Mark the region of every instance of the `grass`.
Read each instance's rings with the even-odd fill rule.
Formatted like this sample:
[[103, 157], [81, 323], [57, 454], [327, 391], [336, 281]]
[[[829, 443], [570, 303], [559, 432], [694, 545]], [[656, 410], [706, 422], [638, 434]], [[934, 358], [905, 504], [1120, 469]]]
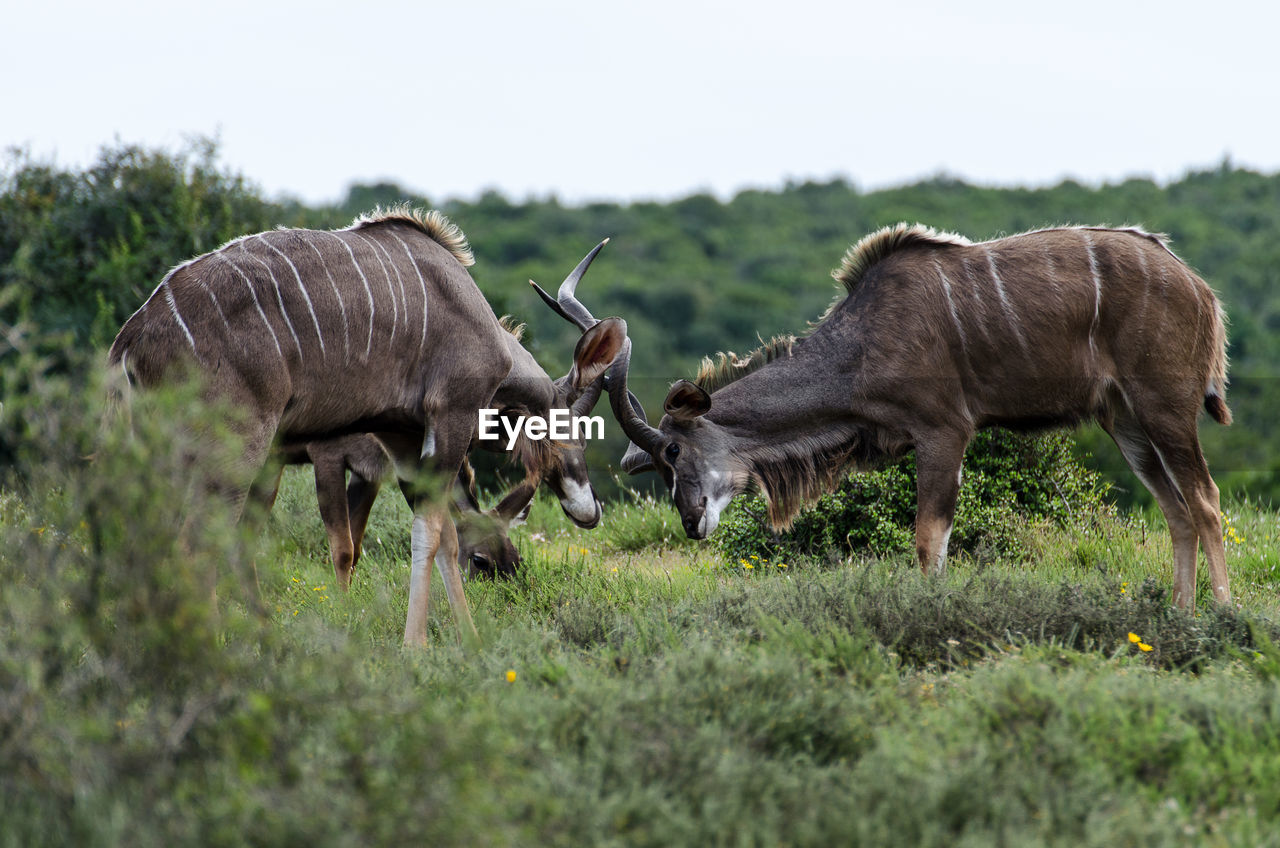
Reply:
[[[100, 542], [95, 520], [71, 521], [84, 507], [72, 497], [0, 496], [5, 589], [0, 601], [0, 845], [374, 844], [479, 842], [485, 844], [1278, 845], [1280, 829], [1280, 628], [1280, 514], [1261, 505], [1234, 501], [1224, 508], [1235, 605], [1216, 607], [1203, 583], [1195, 616], [1169, 607], [1169, 540], [1157, 516], [1141, 514], [1070, 530], [1042, 527], [1027, 561], [957, 558], [943, 579], [924, 579], [908, 558], [851, 557], [841, 561], [725, 560], [712, 545], [687, 542], [670, 503], [639, 498], [608, 508], [603, 526], [589, 533], [572, 528], [552, 501], [540, 500], [515, 537], [526, 566], [514, 581], [467, 585], [483, 648], [464, 653], [437, 577], [428, 651], [401, 649], [408, 576], [408, 510], [394, 494], [379, 499], [351, 592], [336, 592], [307, 471], [290, 470], [256, 555], [264, 615], [230, 581], [216, 613], [203, 603], [199, 568], [239, 548], [152, 551], [127, 532]], [[137, 533], [172, 534], [171, 526], [137, 520]]]

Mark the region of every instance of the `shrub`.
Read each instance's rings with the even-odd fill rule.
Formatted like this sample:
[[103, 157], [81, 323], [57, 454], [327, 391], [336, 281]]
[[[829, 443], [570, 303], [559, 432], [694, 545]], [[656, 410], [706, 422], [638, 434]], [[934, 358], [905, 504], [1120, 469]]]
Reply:
[[[997, 429], [981, 431], [968, 448], [949, 551], [984, 557], [996, 554], [1019, 557], [1027, 555], [1027, 528], [1046, 520], [1065, 525], [1112, 510], [1106, 501], [1107, 487], [1097, 473], [1084, 467], [1073, 455], [1071, 438], [1065, 432], [1034, 436]], [[863, 550], [882, 555], [913, 550], [916, 501], [915, 459], [913, 454], [879, 471], [852, 474], [835, 490], [799, 515], [789, 530], [776, 533], [767, 526], [765, 503], [759, 494], [741, 500], [724, 518], [718, 538], [721, 549], [731, 558], [757, 556], [805, 556], [817, 558]]]
[[[370, 679], [361, 650], [344, 650], [344, 633], [302, 616], [287, 630], [269, 618], [254, 587], [250, 520], [235, 526], [225, 498], [213, 491], [236, 443], [219, 430], [228, 413], [200, 402], [195, 386], [133, 393], [128, 416], [104, 415], [102, 374], [82, 368], [83, 376], [52, 375], [18, 328], [0, 328], [21, 352], [0, 393], [0, 649], [0, 846], [92, 846], [461, 843], [464, 828], [493, 819], [491, 798], [510, 794], [514, 785], [488, 776], [500, 761], [493, 722], [453, 722], [450, 699], [422, 699], [413, 668], [394, 663]], [[486, 830], [486, 844], [513, 843], [502, 823]], [[438, 647], [437, 654], [460, 666], [460, 656]]]

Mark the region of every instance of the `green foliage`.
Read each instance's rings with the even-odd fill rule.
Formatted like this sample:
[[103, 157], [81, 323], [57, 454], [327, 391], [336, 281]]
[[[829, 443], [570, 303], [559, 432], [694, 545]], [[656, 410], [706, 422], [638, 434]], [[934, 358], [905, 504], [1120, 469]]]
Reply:
[[[678, 514], [669, 499], [657, 499], [652, 494], [638, 492], [620, 485], [624, 497], [608, 505], [609, 521], [584, 539], [584, 543], [594, 547], [604, 547], [613, 552], [636, 552], [647, 548], [670, 549], [690, 546], [692, 542], [684, 533]], [[554, 498], [544, 492], [536, 500], [524, 532], [551, 536], [560, 531], [564, 524], [562, 509]]]
[[[284, 640], [257, 591], [248, 528], [232, 526], [228, 506], [217, 493], [236, 449], [230, 434], [208, 422], [229, 420], [226, 412], [200, 403], [195, 385], [135, 396], [128, 409], [103, 410], [111, 393], [97, 374], [83, 381], [50, 374], [37, 361], [19, 367], [39, 370], [16, 379], [30, 394], [4, 397], [5, 413], [0, 440], [12, 446], [0, 499], [0, 761], [0, 845], [233, 845], [338, 840], [352, 828], [361, 843], [454, 842], [467, 821], [489, 819], [488, 801], [455, 803], [475, 783], [486, 786], [502, 740], [451, 725], [445, 703], [422, 704], [413, 694], [413, 669], [398, 664], [375, 684], [366, 679], [358, 652], [331, 651], [321, 655], [302, 645], [341, 638], [323, 626], [300, 628], [298, 642]], [[382, 603], [369, 610], [384, 621], [397, 617]], [[394, 678], [397, 695], [381, 688]]]
[[78, 348], [106, 348], [122, 322], [138, 307], [168, 269], [189, 258], [215, 248], [233, 237], [283, 224], [280, 209], [260, 199], [255, 190], [240, 177], [222, 170], [216, 162], [216, 143], [198, 139], [176, 154], [120, 144], [103, 148], [96, 163], [80, 173], [33, 161], [23, 151], [11, 151], [0, 169], [0, 289], [15, 287], [20, 297], [0, 313], [0, 320], [13, 324], [19, 315], [35, 322], [44, 332], [70, 331]]
[[[1022, 558], [1030, 553], [1027, 540], [1033, 529], [1043, 521], [1064, 525], [1111, 514], [1106, 501], [1107, 488], [1097, 473], [1088, 470], [1074, 457], [1070, 437], [1062, 433], [1034, 436], [995, 429], [980, 432], [967, 451], [950, 550], [988, 559], [994, 556]], [[880, 554], [913, 551], [916, 493], [914, 456], [910, 456], [880, 471], [851, 474], [837, 489], [800, 514], [788, 531], [776, 532], [768, 528], [766, 506], [760, 495], [740, 499], [722, 520], [716, 539], [722, 551], [731, 559], [751, 558], [838, 557], [865, 550]]]

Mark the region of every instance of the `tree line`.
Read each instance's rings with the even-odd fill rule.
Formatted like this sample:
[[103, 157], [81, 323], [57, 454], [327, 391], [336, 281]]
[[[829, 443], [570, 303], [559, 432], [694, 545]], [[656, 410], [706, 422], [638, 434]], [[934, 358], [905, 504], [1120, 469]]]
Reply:
[[[1201, 433], [1214, 475], [1224, 490], [1280, 502], [1280, 378], [1280, 175], [1257, 173], [1225, 162], [1164, 185], [1138, 178], [1091, 187], [1069, 180], [1045, 188], [991, 188], [942, 176], [891, 189], [864, 191], [846, 180], [789, 183], [779, 190], [745, 190], [725, 201], [702, 193], [667, 202], [563, 204], [554, 196], [514, 200], [492, 190], [472, 199], [425, 198], [394, 183], [354, 184], [339, 203], [319, 206], [271, 198], [219, 159], [216, 142], [199, 139], [174, 152], [124, 144], [109, 145], [84, 169], [64, 168], [11, 149], [0, 163], [0, 353], [11, 358], [24, 343], [56, 369], [81, 369], [106, 350], [117, 329], [172, 266], [248, 232], [283, 226], [336, 227], [373, 208], [405, 202], [444, 210], [467, 234], [478, 260], [471, 273], [497, 313], [527, 322], [526, 343], [551, 374], [566, 370], [577, 332], [538, 301], [526, 280], [553, 287], [588, 249], [605, 236], [612, 240], [579, 289], [596, 316], [622, 315], [634, 341], [632, 384], [649, 411], [656, 412], [671, 380], [694, 373], [701, 357], [725, 350], [746, 352], [776, 333], [803, 331], [836, 294], [828, 275], [850, 244], [867, 232], [900, 221], [915, 221], [980, 240], [1056, 224], [1133, 224], [1170, 235], [1172, 248], [1218, 291], [1228, 314], [1232, 381], [1228, 394], [1237, 422], [1228, 429], [1205, 423]], [[1075, 437], [1089, 461], [1115, 480], [1121, 501], [1148, 497], [1124, 467], [1118, 452], [1097, 428], [1084, 428]], [[617, 427], [609, 427], [610, 438], [593, 447], [593, 468], [615, 467], [623, 444]], [[22, 389], [0, 378], [5, 394]]]

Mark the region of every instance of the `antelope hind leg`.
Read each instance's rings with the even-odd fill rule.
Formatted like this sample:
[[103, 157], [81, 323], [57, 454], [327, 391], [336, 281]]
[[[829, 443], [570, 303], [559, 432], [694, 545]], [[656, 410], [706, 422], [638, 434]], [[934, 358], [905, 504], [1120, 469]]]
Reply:
[[[1227, 604], [1231, 601], [1220, 515], [1220, 497], [1218, 488], [1210, 475], [1197, 440], [1193, 434], [1188, 447], [1161, 448], [1161, 453], [1184, 499], [1190, 518], [1205, 554], [1213, 594], [1218, 602]], [[1177, 588], [1184, 590], [1180, 605], [1190, 608], [1194, 601], [1195, 571], [1195, 548], [1193, 543], [1191, 550], [1191, 565], [1184, 577], [1185, 585], [1175, 588], [1175, 601], [1179, 601]]]
[[373, 505], [380, 490], [381, 481], [367, 480], [353, 472], [346, 493], [347, 508], [350, 520], [350, 532], [353, 549], [352, 568], [358, 563], [362, 552], [362, 544]]
[[[1185, 408], [1173, 405], [1150, 408], [1138, 406], [1133, 411], [1156, 452], [1166, 473], [1172, 481], [1185, 506], [1191, 524], [1205, 553], [1213, 594], [1220, 603], [1229, 603], [1231, 599], [1225, 560], [1225, 548], [1222, 537], [1219, 490], [1209, 473], [1198, 439], [1196, 416], [1198, 408], [1198, 396], [1195, 404], [1188, 403]], [[1190, 609], [1194, 604], [1196, 552], [1192, 543], [1187, 564], [1181, 567], [1175, 577], [1174, 599], [1178, 605]]]
[[346, 494], [345, 464], [340, 457], [326, 456], [313, 456], [315, 485], [319, 509], [329, 542], [331, 558], [339, 587], [344, 591], [348, 591], [355, 562], [355, 549], [352, 529]]
[[1100, 422], [1116, 443], [1130, 468], [1155, 498], [1166, 520], [1170, 533], [1174, 555], [1174, 604], [1184, 608], [1192, 606], [1194, 596], [1198, 535], [1185, 501], [1165, 468], [1155, 447], [1135, 418], [1126, 408], [1116, 410], [1113, 422]]

